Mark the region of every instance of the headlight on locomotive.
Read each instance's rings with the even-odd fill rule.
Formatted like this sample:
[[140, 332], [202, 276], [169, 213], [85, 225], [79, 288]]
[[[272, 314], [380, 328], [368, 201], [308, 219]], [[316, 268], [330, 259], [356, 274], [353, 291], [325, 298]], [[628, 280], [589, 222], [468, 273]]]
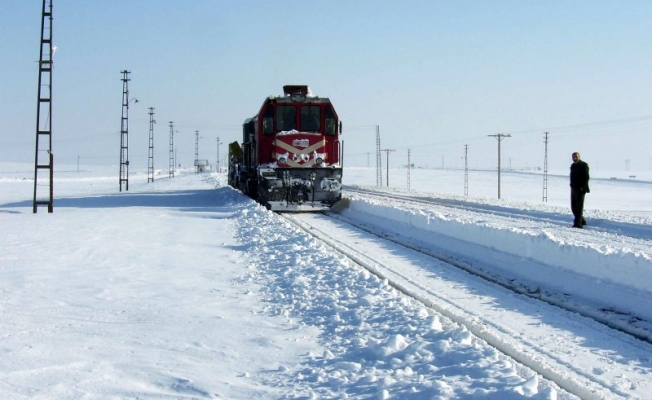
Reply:
[[287, 163], [287, 159], [284, 157], [280, 157], [278, 161], [279, 164], [285, 164]]
[[323, 159], [321, 157], [317, 157], [315, 161], [317, 165], [319, 165], [323, 164]]

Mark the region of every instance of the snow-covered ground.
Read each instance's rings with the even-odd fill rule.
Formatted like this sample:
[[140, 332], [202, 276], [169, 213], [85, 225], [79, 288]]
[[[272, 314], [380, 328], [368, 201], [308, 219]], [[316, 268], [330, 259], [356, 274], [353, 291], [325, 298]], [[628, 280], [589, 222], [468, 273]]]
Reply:
[[[474, 245], [492, 249], [529, 262], [507, 263], [501, 261], [490, 266], [491, 272], [529, 283], [532, 287], [548, 288], [560, 293], [570, 293], [586, 302], [599, 303], [598, 308], [613, 309], [626, 313], [634, 313], [648, 321], [652, 321], [652, 311], [639, 305], [641, 301], [652, 301], [649, 293], [652, 280], [652, 218], [649, 213], [652, 196], [652, 182], [596, 178], [591, 181], [592, 193], [588, 194], [586, 215], [589, 225], [582, 230], [568, 229], [572, 223], [572, 215], [559, 194], [563, 192], [568, 196], [567, 176], [553, 175], [548, 178], [550, 202], [532, 201], [533, 181], [541, 185], [540, 177], [530, 174], [506, 174], [507, 188], [520, 187], [524, 193], [509, 189], [520, 201], [484, 198], [469, 199], [459, 195], [440, 193], [431, 199], [432, 192], [401, 189], [373, 189], [380, 198], [372, 199], [364, 189], [359, 197], [355, 187], [349, 189], [351, 204], [343, 215], [364, 214], [376, 227], [403, 231], [402, 235], [413, 241], [424, 242], [426, 246], [435, 246], [441, 235], [458, 243], [449, 243], [448, 248], [458, 257], [471, 257]], [[470, 172], [470, 176], [484, 176], [485, 187], [490, 180], [487, 172]], [[415, 204], [402, 205], [401, 199], [421, 201]], [[644, 335], [652, 340], [652, 332]], [[446, 175], [456, 175], [449, 171]], [[444, 178], [435, 181], [444, 182]]]
[[[357, 267], [225, 185], [224, 176], [180, 171], [173, 180], [164, 173], [148, 184], [144, 172], [131, 174], [129, 192], [118, 192], [118, 168], [87, 168], [78, 173], [73, 167], [55, 174], [55, 212], [49, 216], [44, 208], [32, 215], [33, 172], [28, 165], [0, 163], [0, 397], [16, 399], [180, 398], [263, 399], [281, 398], [550, 399], [573, 397], [475, 337], [467, 329], [399, 293], [386, 282]], [[389, 195], [404, 195], [407, 190], [389, 189], [383, 203], [355, 197], [343, 215], [356, 211], [370, 220], [391, 219], [401, 231], [436, 232], [428, 227], [445, 226], [457, 239], [472, 243], [486, 241], [501, 251], [531, 261], [540, 259], [555, 267], [635, 290], [641, 297], [619, 305], [648, 314], [650, 295], [650, 238], [647, 231], [652, 215], [652, 172], [594, 173], [586, 202], [588, 230], [571, 230], [566, 171], [548, 176], [548, 202], [542, 203], [543, 176], [529, 173], [502, 173], [501, 200], [497, 200], [496, 172], [469, 171], [468, 197], [464, 197], [464, 171], [410, 170], [410, 193], [436, 197], [452, 205], [473, 203], [487, 212], [480, 218], [477, 212], [442, 213], [407, 209]], [[651, 398], [652, 354], [645, 345], [639, 357], [625, 357], [614, 349], [602, 349], [613, 362], [609, 370], [592, 370], [592, 374], [614, 376], [610, 398]], [[346, 185], [376, 185], [375, 170], [351, 168], [345, 172]], [[406, 169], [395, 169], [389, 175], [391, 186], [407, 187]], [[491, 216], [502, 208], [522, 217], [509, 224]], [[628, 370], [648, 378], [648, 382], [628, 380]], [[590, 353], [592, 337], [582, 337]]]

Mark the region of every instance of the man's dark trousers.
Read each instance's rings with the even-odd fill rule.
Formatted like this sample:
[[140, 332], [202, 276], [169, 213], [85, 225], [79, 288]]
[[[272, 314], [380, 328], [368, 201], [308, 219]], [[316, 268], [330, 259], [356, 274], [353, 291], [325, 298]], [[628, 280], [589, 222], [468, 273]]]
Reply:
[[574, 227], [581, 227], [583, 218], [583, 211], [585, 194], [584, 190], [576, 188], [571, 188], [571, 206], [572, 212], [574, 216]]

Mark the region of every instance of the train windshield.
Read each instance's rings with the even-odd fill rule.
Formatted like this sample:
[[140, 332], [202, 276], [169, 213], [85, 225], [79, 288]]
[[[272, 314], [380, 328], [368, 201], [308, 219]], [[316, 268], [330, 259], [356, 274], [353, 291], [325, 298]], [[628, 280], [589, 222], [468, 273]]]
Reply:
[[296, 129], [296, 110], [295, 106], [276, 106], [276, 129], [280, 131], [288, 131]]
[[320, 106], [311, 106], [307, 105], [305, 106], [301, 106], [300, 110], [301, 130], [305, 132], [318, 132], [320, 129]]
[[325, 110], [325, 135], [335, 135], [337, 132], [337, 119], [333, 110], [332, 106], [328, 105]]

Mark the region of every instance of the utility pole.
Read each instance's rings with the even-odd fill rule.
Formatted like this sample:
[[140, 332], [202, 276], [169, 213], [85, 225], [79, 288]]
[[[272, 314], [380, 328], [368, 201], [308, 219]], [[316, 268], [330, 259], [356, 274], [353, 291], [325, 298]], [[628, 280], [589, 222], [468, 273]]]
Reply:
[[380, 140], [379, 127], [380, 126], [376, 125], [376, 168], [377, 186], [382, 186], [382, 171], [381, 173], [382, 165], [381, 157]]
[[544, 132], [544, 145], [545, 143], [544, 150], [544, 158], [543, 181], [543, 202], [547, 202], [547, 192], [548, 168], [548, 138], [549, 134], [548, 132]]
[[388, 176], [389, 166], [389, 153], [392, 152], [397, 151], [393, 149], [384, 149], [380, 151], [382, 151], [386, 152], [386, 186], [389, 187], [389, 180]]
[[500, 134], [488, 135], [490, 137], [495, 137], [498, 141], [498, 199], [502, 198], [501, 197], [501, 146], [501, 142], [504, 138], [511, 137], [511, 135], [509, 134], [502, 134], [498, 133]]
[[468, 197], [468, 143], [463, 146], [465, 147], [464, 154], [464, 196]]
[[411, 159], [411, 151], [412, 150], [408, 149], [408, 154], [407, 173], [407, 188], [409, 191], [410, 187], [410, 177]]
[[[52, 140], [52, 78], [53, 56], [54, 50], [52, 40], [53, 21], [52, 14], [52, 0], [43, 0], [40, 49], [37, 106], [35, 160], [33, 208], [33, 213], [37, 213], [37, 206], [42, 205], [47, 205], [49, 213], [53, 213], [53, 163]], [[38, 191], [39, 187], [49, 186], [49, 190], [46, 196], [41, 196]], [[45, 177], [39, 176], [39, 171], [46, 171]]]
[[126, 70], [122, 70], [123, 78], [122, 77], [123, 85], [121, 129], [120, 155], [119, 191], [122, 191], [123, 181], [126, 185], [126, 191], [128, 191], [128, 167], [129, 163], [128, 158], [128, 109], [129, 97], [128, 84], [129, 80], [128, 76], [130, 72]]
[[121, 130], [120, 155], [120, 165], [119, 188], [122, 192], [122, 183], [125, 182], [125, 190], [128, 191], [129, 167], [128, 144], [128, 116], [129, 104], [133, 99], [137, 104], [138, 100], [134, 98], [130, 99], [129, 98], [128, 82], [131, 80], [128, 78], [130, 71], [124, 70], [120, 72], [123, 74], [122, 82], [123, 80], [123, 96], [122, 107]]
[[199, 173], [199, 168], [198, 149], [199, 132], [197, 129], [195, 132], [195, 159], [194, 164], [196, 169], [196, 173]]
[[148, 165], [148, 183], [154, 181], [154, 125], [156, 122], [154, 119], [154, 108], [150, 106], [149, 111], [150, 120], [149, 129], [149, 142]]
[[174, 178], [174, 170], [175, 166], [174, 161], [175, 161], [174, 156], [174, 143], [173, 139], [174, 135], [174, 125], [173, 121], [170, 121], [169, 124], [170, 129], [169, 144], [169, 178]]
[[219, 137], [216, 138], [217, 146], [217, 163], [216, 161], [217, 167], [217, 171], [219, 174], [220, 170], [220, 150], [219, 150], [221, 142]]

